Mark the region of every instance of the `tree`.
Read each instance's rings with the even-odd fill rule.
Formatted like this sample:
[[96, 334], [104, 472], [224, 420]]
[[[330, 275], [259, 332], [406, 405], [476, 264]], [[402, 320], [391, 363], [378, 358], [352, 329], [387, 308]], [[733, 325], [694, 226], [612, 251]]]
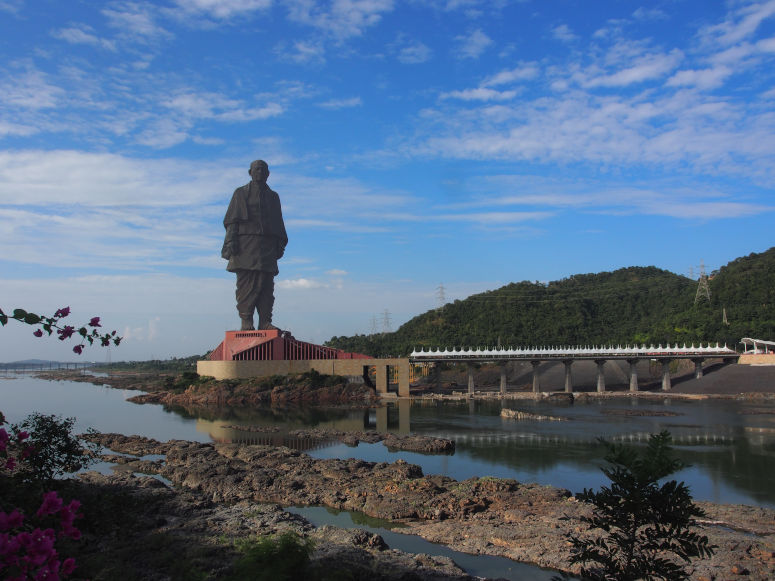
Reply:
[[692, 530], [696, 517], [704, 516], [703, 511], [693, 503], [688, 487], [674, 480], [659, 482], [686, 465], [672, 456], [670, 432], [663, 431], [650, 437], [647, 447], [643, 452], [631, 447], [603, 442], [609, 447], [605, 459], [610, 465], [601, 469], [611, 482], [611, 486], [603, 486], [597, 493], [587, 488], [576, 497], [595, 506], [593, 516], [581, 518], [589, 527], [585, 535], [568, 534], [568, 538], [572, 544], [571, 564], [582, 564], [581, 575], [594, 581], [627, 581], [639, 579], [681, 580], [689, 577], [683, 567], [693, 558], [703, 558], [714, 554], [716, 546], [709, 545], [708, 538]]

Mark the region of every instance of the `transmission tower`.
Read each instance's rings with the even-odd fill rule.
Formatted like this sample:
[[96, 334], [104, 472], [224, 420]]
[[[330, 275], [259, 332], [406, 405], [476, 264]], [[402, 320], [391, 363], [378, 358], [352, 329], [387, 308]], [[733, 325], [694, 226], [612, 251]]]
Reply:
[[440, 283], [437, 289], [437, 298], [439, 306], [439, 307], [443, 307], [446, 303], [445, 287], [444, 287], [443, 283]]
[[705, 262], [701, 261], [700, 266], [700, 275], [694, 303], [696, 305], [699, 300], [703, 297], [707, 298], [708, 302], [710, 302], [710, 292], [708, 282], [708, 278], [705, 269], [704, 263]]
[[382, 328], [383, 333], [388, 333], [392, 331], [391, 315], [388, 309], [385, 309], [383, 313], [383, 319], [382, 323], [383, 329]]
[[377, 319], [376, 315], [372, 315], [370, 327], [370, 334], [373, 335], [377, 334], [378, 330], [378, 326]]

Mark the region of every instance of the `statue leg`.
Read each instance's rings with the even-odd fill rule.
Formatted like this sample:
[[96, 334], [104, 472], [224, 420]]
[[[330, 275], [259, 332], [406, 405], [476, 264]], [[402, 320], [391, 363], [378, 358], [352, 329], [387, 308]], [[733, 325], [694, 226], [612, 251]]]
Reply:
[[274, 301], [274, 275], [269, 272], [260, 272], [260, 280], [259, 284], [260, 288], [257, 305], [259, 316], [259, 329], [278, 329], [272, 323], [272, 316]]
[[260, 283], [260, 272], [248, 270], [237, 270], [237, 284], [236, 291], [237, 309], [242, 322], [241, 330], [253, 330], [253, 314], [259, 299]]

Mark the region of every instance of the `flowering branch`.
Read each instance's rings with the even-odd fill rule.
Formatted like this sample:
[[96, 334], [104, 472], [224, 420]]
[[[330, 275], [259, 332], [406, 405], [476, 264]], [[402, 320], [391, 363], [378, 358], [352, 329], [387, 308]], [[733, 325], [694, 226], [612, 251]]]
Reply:
[[81, 342], [73, 348], [74, 353], [81, 355], [87, 341], [90, 346], [97, 340], [102, 347], [107, 347], [113, 344], [118, 346], [122, 339], [115, 330], [109, 333], [101, 333], [96, 329], [101, 327], [100, 317], [92, 317], [88, 324], [76, 329], [73, 325], [60, 325], [60, 320], [70, 315], [70, 307], [65, 307], [57, 310], [53, 316], [44, 316], [29, 312], [23, 309], [14, 309], [13, 314], [9, 316], [0, 309], [0, 325], [5, 326], [10, 318], [29, 325], [38, 327], [32, 334], [37, 337], [42, 337], [45, 331], [50, 337], [56, 330], [59, 340], [63, 341], [77, 334], [81, 336]]

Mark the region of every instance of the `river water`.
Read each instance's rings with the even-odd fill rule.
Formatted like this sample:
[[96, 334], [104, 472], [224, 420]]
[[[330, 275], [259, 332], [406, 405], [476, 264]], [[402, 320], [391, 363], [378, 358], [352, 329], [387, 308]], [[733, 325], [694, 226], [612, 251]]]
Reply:
[[[34, 411], [77, 418], [76, 429], [81, 431], [91, 427], [99, 431], [141, 435], [162, 440], [226, 441], [282, 444], [300, 449], [317, 458], [353, 457], [371, 461], [394, 461], [399, 458], [421, 466], [425, 474], [442, 474], [460, 479], [487, 475], [567, 488], [575, 493], [585, 488], [596, 488], [607, 482], [600, 470], [605, 449], [597, 439], [637, 444], [646, 442], [649, 435], [667, 429], [673, 436], [677, 455], [689, 465], [674, 477], [687, 483], [696, 500], [775, 507], [775, 402], [724, 400], [682, 401], [674, 397], [657, 400], [607, 400], [568, 404], [516, 400], [448, 401], [400, 401], [378, 408], [356, 410], [336, 408], [299, 407], [279, 408], [227, 408], [200, 410], [166, 409], [157, 405], [135, 405], [124, 400], [138, 393], [78, 382], [40, 380], [31, 376], [0, 376], [0, 410], [12, 424]], [[354, 446], [289, 437], [289, 431], [309, 427], [419, 434], [455, 439], [457, 449], [453, 455], [429, 455], [390, 451], [380, 443]], [[563, 421], [509, 420], [499, 416], [504, 407], [565, 419]], [[309, 512], [312, 522], [336, 524], [340, 517]], [[513, 579], [539, 578], [534, 574], [505, 572], [502, 576]]]

